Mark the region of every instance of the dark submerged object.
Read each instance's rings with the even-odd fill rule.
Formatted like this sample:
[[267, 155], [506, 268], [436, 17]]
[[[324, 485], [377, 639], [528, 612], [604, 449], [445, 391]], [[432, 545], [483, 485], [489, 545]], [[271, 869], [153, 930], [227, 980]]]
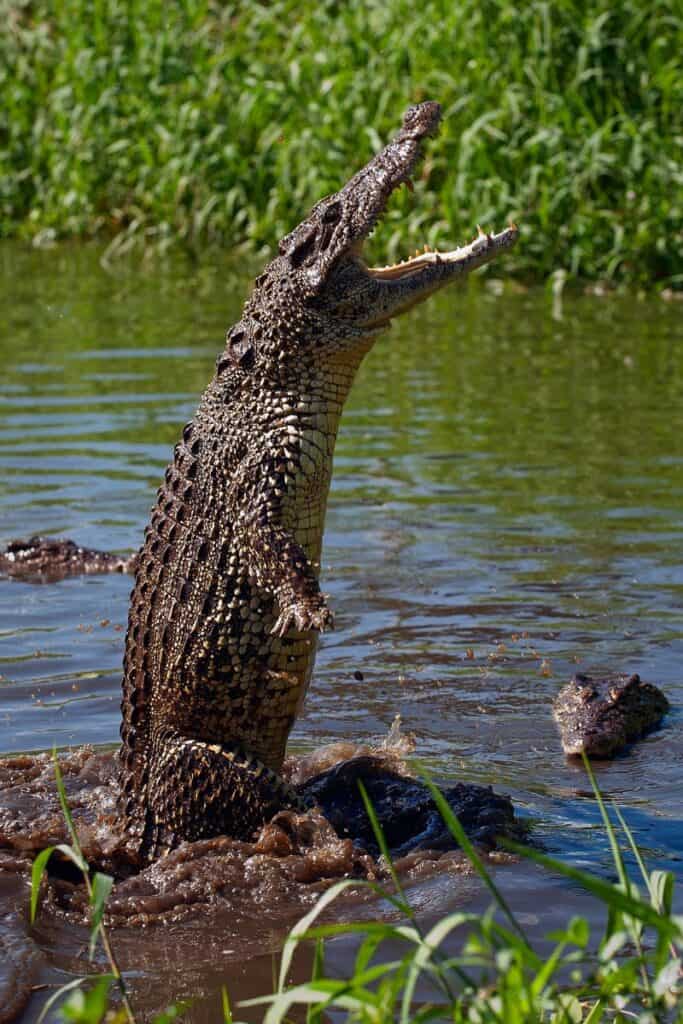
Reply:
[[[457, 843], [449, 831], [426, 784], [389, 768], [382, 759], [371, 756], [359, 756], [341, 762], [312, 778], [299, 789], [301, 793], [315, 802], [341, 838], [350, 837], [355, 844], [375, 857], [380, 853], [358, 786], [358, 781], [362, 781], [379, 822], [393, 859], [421, 850], [445, 850], [457, 847]], [[509, 797], [496, 794], [490, 787], [459, 783], [441, 792], [470, 838], [485, 847], [493, 848], [499, 835], [519, 837], [521, 833]]]
[[657, 726], [670, 707], [668, 700], [656, 686], [642, 681], [639, 675], [616, 674], [597, 680], [587, 675], [577, 674], [560, 692], [554, 702], [553, 712], [560, 731], [563, 749], [567, 755], [579, 755], [583, 753], [593, 758], [608, 758], [613, 756], [629, 743], [637, 739]]
[[338, 192], [319, 201], [307, 219], [281, 241], [278, 255], [257, 279], [238, 323], [228, 331], [226, 346], [193, 419], [186, 425], [160, 489], [137, 561], [124, 658], [120, 816], [144, 863], [181, 842], [225, 834], [245, 839], [281, 808], [304, 809], [308, 802], [280, 778], [286, 742], [311, 678], [318, 635], [334, 623], [317, 577], [334, 447], [341, 410], [361, 360], [390, 321], [450, 281], [488, 262], [515, 243], [518, 231], [512, 226], [496, 235], [479, 234], [470, 244], [447, 253], [426, 252], [397, 265], [369, 269], [361, 250], [396, 187], [410, 182], [424, 140], [438, 129], [440, 105], [429, 102], [408, 109], [397, 136]]

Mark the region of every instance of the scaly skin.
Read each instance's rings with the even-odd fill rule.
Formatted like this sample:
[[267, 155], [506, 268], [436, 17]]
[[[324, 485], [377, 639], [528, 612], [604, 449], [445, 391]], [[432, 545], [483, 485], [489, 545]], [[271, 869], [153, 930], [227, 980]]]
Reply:
[[585, 755], [596, 758], [610, 758], [631, 742], [657, 726], [669, 708], [668, 700], [656, 686], [642, 681], [638, 675], [617, 674], [600, 679], [594, 679], [587, 675], [577, 674], [560, 692], [554, 702], [553, 713], [559, 727], [564, 752], [571, 756]]
[[34, 535], [29, 538], [15, 540], [9, 543], [5, 551], [0, 554], [0, 573], [9, 576], [50, 581], [62, 578], [68, 575], [110, 572], [132, 572], [135, 567], [135, 557], [124, 558], [110, 553], [82, 547], [72, 541]]
[[362, 243], [379, 219], [393, 190], [409, 181], [424, 139], [437, 130], [441, 108], [432, 102], [408, 109], [398, 135], [339, 192], [320, 201], [306, 219], [280, 243], [279, 253], [257, 280], [239, 322], [228, 332], [226, 346], [193, 420], [186, 425], [165, 476], [138, 559], [130, 610], [124, 663], [120, 814], [146, 861], [181, 841], [225, 833], [246, 838], [279, 807], [299, 805], [300, 799], [278, 777], [290, 731], [311, 678], [318, 634], [332, 626], [332, 617], [317, 579], [333, 452], [341, 412], [360, 362], [390, 320], [444, 285], [494, 258], [517, 241], [516, 227], [491, 236], [482, 233], [468, 246], [446, 253], [429, 252], [396, 266], [370, 269], [361, 258]]

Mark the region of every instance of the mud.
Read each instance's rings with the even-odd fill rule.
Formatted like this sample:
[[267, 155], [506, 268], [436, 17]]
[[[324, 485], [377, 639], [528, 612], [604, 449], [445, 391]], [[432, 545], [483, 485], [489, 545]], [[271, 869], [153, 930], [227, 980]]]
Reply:
[[[362, 885], [363, 881], [391, 882], [359, 799], [356, 781], [362, 778], [388, 836], [397, 868], [407, 884], [443, 871], [461, 873], [467, 868], [447, 833], [424, 785], [409, 775], [405, 760], [413, 744], [395, 728], [385, 742], [375, 747], [336, 743], [303, 757], [288, 759], [284, 771], [289, 779], [318, 800], [320, 806], [306, 813], [280, 812], [249, 843], [222, 837], [186, 844], [141, 871], [134, 851], [116, 824], [116, 755], [83, 747], [58, 756], [66, 793], [82, 848], [92, 870], [104, 871], [116, 878], [105, 917], [112, 930], [178, 926], [190, 932], [209, 919], [228, 921], [232, 936], [250, 935], [260, 944], [268, 931], [285, 930], [331, 883], [342, 878], [358, 879], [348, 898], [356, 904], [374, 897]], [[0, 763], [0, 952], [4, 954], [0, 980], [1, 1004], [16, 1014], [30, 994], [33, 975], [42, 958], [25, 920], [32, 859], [46, 846], [70, 842], [56, 790], [54, 766], [51, 754], [6, 758]], [[38, 929], [49, 932], [88, 925], [87, 891], [72, 864], [56, 852], [42, 887]], [[480, 811], [467, 823], [470, 833], [490, 848], [493, 844], [492, 815], [501, 831], [515, 830], [511, 803], [484, 787], [462, 786], [445, 791], [450, 804], [462, 814], [462, 794]], [[254, 916], [260, 926], [254, 933]]]
[[26, 923], [20, 907], [20, 890], [15, 880], [3, 878], [5, 869], [15, 871], [21, 866], [16, 861], [13, 868], [0, 858], [0, 962], [0, 1024], [13, 1020], [24, 1007], [30, 996], [42, 959], [40, 951], [27, 933]]

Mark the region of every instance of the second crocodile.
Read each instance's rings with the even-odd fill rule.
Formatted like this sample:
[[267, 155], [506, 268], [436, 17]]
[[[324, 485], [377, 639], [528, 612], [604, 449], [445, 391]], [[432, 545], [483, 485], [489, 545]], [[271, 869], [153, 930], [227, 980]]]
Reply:
[[583, 674], [576, 674], [568, 685], [561, 690], [554, 702], [553, 713], [560, 730], [563, 749], [567, 755], [577, 756], [584, 753], [588, 756], [598, 758], [611, 758], [628, 744], [656, 727], [669, 709], [669, 701], [654, 684], [643, 682], [638, 674], [616, 674], [598, 680]]

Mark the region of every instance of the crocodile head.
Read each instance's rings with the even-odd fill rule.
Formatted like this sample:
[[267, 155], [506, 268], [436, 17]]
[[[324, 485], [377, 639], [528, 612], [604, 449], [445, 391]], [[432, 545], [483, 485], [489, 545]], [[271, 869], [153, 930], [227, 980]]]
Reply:
[[245, 319], [234, 328], [228, 346], [243, 363], [261, 354], [266, 366], [275, 354], [281, 367], [288, 347], [300, 357], [303, 346], [351, 351], [355, 344], [360, 350], [396, 316], [457, 277], [463, 276], [513, 246], [519, 233], [514, 225], [492, 236], [480, 231], [470, 244], [446, 252], [425, 251], [406, 261], [382, 267], [369, 267], [363, 257], [363, 244], [381, 217], [392, 193], [403, 184], [412, 189], [411, 176], [420, 158], [422, 141], [437, 132], [441, 110], [437, 102], [426, 102], [408, 109], [397, 136], [340, 190], [317, 203], [310, 215], [280, 242], [278, 255], [258, 279], [245, 309]]

